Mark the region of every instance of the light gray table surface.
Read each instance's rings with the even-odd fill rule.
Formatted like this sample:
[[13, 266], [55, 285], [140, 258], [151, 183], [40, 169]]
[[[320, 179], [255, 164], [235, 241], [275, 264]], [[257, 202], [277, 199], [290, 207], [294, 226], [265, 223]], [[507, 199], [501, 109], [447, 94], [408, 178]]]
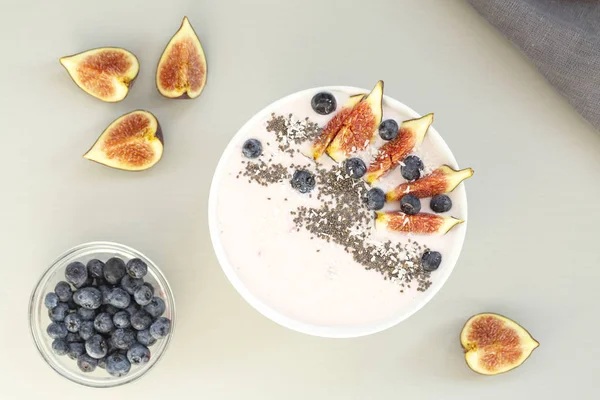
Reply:
[[[462, 1], [409, 0], [335, 1], [198, 1], [2, 1], [0, 8], [0, 97], [1, 145], [0, 248], [3, 282], [0, 291], [0, 399], [181, 399], [468, 399], [597, 398], [600, 349], [598, 337], [600, 190], [600, 137], [541, 77], [528, 61]], [[469, 201], [469, 227], [463, 253], [452, 276], [435, 298], [416, 315], [386, 332], [358, 339], [335, 340], [312, 337], [286, 330], [258, 314], [234, 291], [217, 264], [207, 232], [207, 191], [220, 153], [240, 126], [269, 102], [301, 89], [324, 85], [371, 86], [378, 78], [386, 81], [386, 92], [422, 113], [436, 112], [435, 127], [449, 144], [461, 166], [472, 166], [477, 174], [466, 184]], [[164, 270], [176, 295], [178, 322], [172, 345], [159, 365], [139, 382], [106, 392], [77, 386], [52, 371], [39, 356], [28, 333], [27, 308], [30, 291], [50, 261], [71, 246], [94, 240], [112, 240], [133, 246], [153, 258]], [[467, 317], [481, 311], [499, 312], [520, 321], [542, 344], [521, 368], [497, 377], [477, 376], [466, 367], [457, 336]], [[165, 158], [151, 171], [136, 174], [108, 169], [80, 157], [109, 123], [121, 114], [141, 107], [156, 113], [165, 131]], [[123, 103], [101, 103], [75, 86], [57, 58], [94, 47], [110, 45], [128, 48], [138, 56], [142, 68], [135, 86]], [[194, 101], [173, 101], [162, 98], [154, 87], [155, 66], [162, 49], [187, 14], [203, 42], [209, 65], [208, 85], [202, 97]]]

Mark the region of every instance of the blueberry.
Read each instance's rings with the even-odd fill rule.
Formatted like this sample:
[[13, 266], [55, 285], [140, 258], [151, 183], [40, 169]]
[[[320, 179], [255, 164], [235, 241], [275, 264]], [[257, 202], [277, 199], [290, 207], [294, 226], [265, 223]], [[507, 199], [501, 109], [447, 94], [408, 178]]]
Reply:
[[84, 283], [78, 286], [77, 287], [77, 288], [81, 288], [85, 287], [92, 286], [95, 279], [88, 275], [88, 277]]
[[153, 318], [149, 313], [144, 310], [139, 310], [131, 316], [131, 324], [133, 328], [137, 330], [141, 330], [148, 329], [153, 322]]
[[349, 176], [353, 178], [358, 179], [364, 176], [367, 170], [367, 167], [363, 160], [359, 158], [350, 158], [345, 161], [345, 168], [346, 172]]
[[49, 292], [45, 297], [44, 302], [45, 306], [49, 309], [51, 309], [55, 307], [59, 304], [60, 300], [58, 296], [53, 292]]
[[87, 268], [80, 262], [74, 262], [69, 264], [66, 268], [65, 273], [65, 279], [76, 287], [81, 287], [85, 283], [88, 278]]
[[438, 194], [431, 199], [430, 206], [433, 211], [437, 213], [441, 213], [449, 211], [452, 207], [452, 201], [447, 195], [443, 194]]
[[79, 330], [79, 334], [82, 340], [87, 340], [91, 338], [96, 332], [94, 326], [94, 321], [83, 321], [81, 326]]
[[120, 377], [125, 375], [130, 371], [131, 365], [126, 356], [120, 353], [114, 353], [107, 357], [106, 364], [106, 371], [111, 375], [116, 377]]
[[147, 273], [148, 268], [146, 263], [142, 260], [138, 258], [133, 259], [129, 260], [126, 266], [126, 270], [129, 275], [133, 278], [139, 279], [144, 277]]
[[319, 92], [312, 97], [311, 104], [313, 110], [317, 113], [321, 115], [326, 115], [330, 114], [336, 110], [337, 106], [336, 99], [334, 95], [328, 92]]
[[48, 326], [46, 331], [49, 337], [53, 339], [63, 339], [67, 337], [68, 331], [64, 323], [60, 322], [53, 322]]
[[141, 330], [137, 332], [137, 341], [142, 344], [148, 347], [149, 347], [155, 344], [157, 340], [150, 333], [149, 329], [145, 329], [147, 330]]
[[302, 193], [307, 193], [313, 190], [316, 182], [313, 174], [306, 170], [296, 170], [291, 181], [291, 187], [295, 189]]
[[170, 320], [164, 317], [160, 317], [155, 320], [152, 324], [149, 329], [150, 333], [154, 338], [158, 339], [163, 338], [167, 336], [170, 330], [171, 324]]
[[108, 304], [120, 309], [124, 309], [128, 307], [131, 301], [131, 297], [126, 291], [122, 289], [117, 287], [110, 290], [108, 297]]
[[57, 306], [50, 310], [48, 312], [50, 320], [54, 322], [59, 322], [64, 321], [65, 318], [69, 311], [69, 306], [65, 303], [59, 303]]
[[130, 316], [134, 314], [136, 312], [141, 308], [137, 303], [133, 302], [129, 303], [131, 304], [124, 310], [128, 312]]
[[132, 276], [126, 275], [122, 278], [121, 282], [121, 286], [125, 291], [131, 295], [133, 295], [136, 289], [142, 286], [144, 282], [143, 279], [135, 278], [130, 277]]
[[242, 148], [242, 152], [245, 157], [253, 159], [259, 157], [262, 153], [262, 149], [263, 151], [262, 145], [260, 141], [256, 139], [249, 139], [244, 142]]
[[420, 212], [421, 208], [421, 203], [419, 199], [415, 196], [411, 194], [406, 194], [401, 198], [400, 203], [400, 208], [403, 213], [410, 215], [414, 215]]
[[83, 321], [87, 321], [94, 320], [94, 319], [96, 315], [96, 310], [83, 308], [78, 308], [77, 312], [81, 317]]
[[120, 309], [113, 306], [109, 304], [102, 306], [102, 312], [105, 312], [111, 315], [112, 316], [117, 313]]
[[94, 278], [93, 282], [93, 286], [99, 287], [107, 284], [106, 279], [105, 281], [104, 277], [97, 277], [99, 278]]
[[80, 308], [75, 302], [73, 298], [72, 298], [66, 303], [70, 311], [74, 311], [73, 312]]
[[423, 270], [429, 272], [437, 270], [441, 263], [442, 257], [441, 253], [434, 251], [430, 251], [428, 250], [422, 255], [421, 262]]
[[66, 316], [64, 322], [68, 331], [71, 332], [78, 332], [80, 328], [83, 321], [83, 319], [80, 314], [76, 313], [71, 313]]
[[118, 328], [127, 328], [131, 326], [130, 315], [127, 311], [123, 310], [119, 311], [113, 315], [113, 322], [115, 327]]
[[108, 351], [108, 346], [105, 339], [101, 335], [97, 334], [88, 339], [85, 343], [85, 347], [87, 354], [95, 359], [99, 359], [107, 355]]
[[91, 309], [96, 309], [100, 307], [102, 303], [102, 296], [101, 292], [97, 288], [91, 287], [86, 287], [78, 290], [73, 294], [73, 298], [76, 304], [77, 304], [84, 308]]
[[103, 358], [97, 360], [98, 362], [98, 367], [104, 369], [106, 368], [106, 363], [107, 357], [103, 357]]
[[55, 339], [52, 344], [52, 348], [55, 354], [61, 356], [65, 355], [68, 353], [69, 349], [68, 345], [66, 341], [61, 339]]
[[149, 304], [143, 307], [145, 311], [147, 311], [153, 318], [157, 318], [161, 316], [164, 312], [166, 308], [164, 301], [160, 298], [158, 297], [154, 297]]
[[122, 259], [114, 257], [114, 258], [109, 259], [106, 263], [104, 267], [104, 277], [106, 281], [110, 284], [116, 284], [120, 282], [120, 281], [126, 273], [126, 269], [124, 261]]
[[137, 288], [134, 293], [134, 299], [136, 303], [142, 306], [147, 305], [152, 300], [153, 296], [153, 290], [149, 287], [147, 283], [143, 283], [145, 284], [138, 288]]
[[127, 352], [127, 357], [131, 364], [136, 365], [144, 363], [147, 363], [150, 359], [151, 354], [149, 349], [145, 346], [139, 343], [134, 343]]
[[114, 325], [113, 320], [111, 315], [105, 312], [104, 312], [97, 315], [94, 321], [94, 327], [97, 332], [102, 333], [109, 333], [114, 329]]
[[93, 278], [103, 278], [104, 276], [104, 264], [102, 261], [95, 259], [91, 259], [87, 264], [88, 276], [92, 277]]
[[73, 343], [68, 343], [69, 350], [67, 354], [72, 359], [76, 359], [81, 355], [85, 353], [85, 347], [83, 343], [79, 342], [71, 342]]
[[386, 196], [384, 191], [378, 188], [371, 188], [366, 194], [365, 199], [366, 205], [369, 210], [379, 210], [383, 208], [386, 200]]
[[78, 342], [82, 342], [83, 340], [80, 335], [81, 334], [77, 333], [69, 332], [66, 337], [65, 339], [67, 343]]
[[399, 132], [399, 128], [398, 124], [395, 120], [391, 119], [387, 119], [382, 122], [379, 127], [379, 134], [381, 138], [388, 141], [396, 138]]
[[130, 329], [126, 328], [124, 329], [117, 329], [113, 332], [111, 337], [115, 347], [122, 350], [127, 350], [130, 346], [134, 344], [136, 340], [136, 335], [134, 331]]
[[87, 373], [92, 372], [96, 369], [98, 362], [98, 361], [87, 354], [81, 354], [77, 359], [77, 364], [80, 370]]
[[111, 289], [108, 285], [99, 285], [98, 288], [100, 291], [102, 295], [102, 304], [108, 304], [108, 295]]
[[401, 174], [405, 179], [410, 181], [415, 180], [420, 178], [421, 172], [424, 168], [424, 164], [420, 158], [414, 155], [408, 155], [402, 162], [401, 170]]
[[57, 283], [55, 287], [55, 292], [61, 302], [66, 302], [70, 300], [72, 296], [72, 292], [71, 287], [67, 282], [62, 281]]

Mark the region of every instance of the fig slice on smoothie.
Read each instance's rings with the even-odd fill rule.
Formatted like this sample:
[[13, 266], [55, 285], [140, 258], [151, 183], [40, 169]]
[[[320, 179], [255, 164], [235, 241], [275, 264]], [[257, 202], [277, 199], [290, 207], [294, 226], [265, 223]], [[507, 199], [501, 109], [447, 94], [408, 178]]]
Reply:
[[417, 146], [421, 144], [429, 128], [433, 121], [434, 114], [430, 113], [422, 117], [405, 121], [400, 126], [398, 135], [392, 140], [383, 145], [379, 150], [377, 155], [370, 165], [364, 179], [371, 184], [375, 182], [391, 170], [397, 165]]
[[383, 81], [378, 81], [373, 90], [352, 109], [347, 118], [343, 120], [342, 125], [335, 137], [329, 145], [326, 150], [329, 156], [338, 162], [344, 161], [350, 154], [366, 149], [374, 139], [382, 119], [382, 113]]
[[326, 149], [333, 140], [341, 128], [344, 122], [348, 117], [355, 106], [364, 98], [364, 94], [358, 94], [350, 97], [343, 106], [341, 110], [333, 116], [333, 118], [329, 121], [315, 140], [311, 149], [312, 153], [311, 155], [316, 161], [322, 156]]
[[409, 215], [399, 211], [395, 212], [376, 212], [376, 229], [386, 229], [390, 231], [428, 235], [439, 234], [445, 234], [455, 226], [465, 221], [450, 217], [424, 213], [420, 213], [413, 215]]
[[385, 195], [388, 201], [400, 200], [405, 194], [411, 194], [419, 198], [425, 198], [432, 197], [436, 195], [451, 192], [462, 182], [472, 176], [474, 172], [470, 167], [462, 170], [455, 170], [445, 164], [444, 166], [438, 168], [428, 175], [415, 181], [403, 183], [390, 191]]

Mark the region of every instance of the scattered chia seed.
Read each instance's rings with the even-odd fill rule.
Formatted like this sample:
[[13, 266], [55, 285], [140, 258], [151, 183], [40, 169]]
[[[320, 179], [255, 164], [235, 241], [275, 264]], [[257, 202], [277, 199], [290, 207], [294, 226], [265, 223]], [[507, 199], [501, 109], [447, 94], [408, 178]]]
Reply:
[[272, 164], [270, 165], [261, 160], [254, 162], [248, 162], [244, 170], [240, 172], [241, 176], [247, 177], [249, 178], [248, 182], [250, 183], [254, 181], [265, 187], [271, 184], [282, 182], [291, 178], [291, 176], [286, 167], [281, 164]]

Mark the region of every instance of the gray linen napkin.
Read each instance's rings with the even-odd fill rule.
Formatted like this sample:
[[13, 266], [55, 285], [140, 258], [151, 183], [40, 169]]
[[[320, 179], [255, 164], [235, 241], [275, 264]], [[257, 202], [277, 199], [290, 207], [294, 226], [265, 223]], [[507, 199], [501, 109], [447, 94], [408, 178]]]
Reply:
[[541, 73], [564, 95], [577, 111], [600, 131], [600, 0], [468, 0], [475, 9], [525, 53], [535, 64]]

